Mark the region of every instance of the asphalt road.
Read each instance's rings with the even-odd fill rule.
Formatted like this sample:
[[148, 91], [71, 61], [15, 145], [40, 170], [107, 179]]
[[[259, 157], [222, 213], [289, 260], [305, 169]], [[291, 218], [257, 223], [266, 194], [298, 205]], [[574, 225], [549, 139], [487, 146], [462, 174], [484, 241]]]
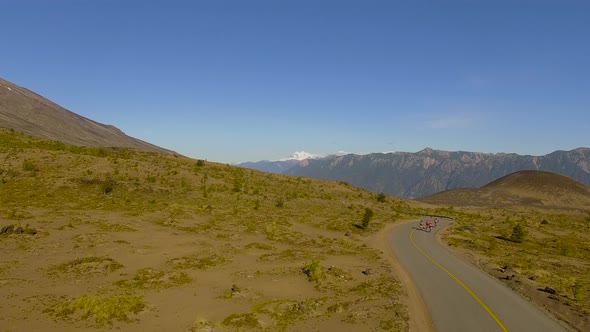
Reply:
[[535, 332], [568, 331], [563, 325], [547, 315], [535, 306], [491, 276], [453, 255], [436, 240], [435, 232], [451, 221], [441, 221], [431, 233], [420, 230], [417, 221], [397, 226], [389, 239], [394, 253], [413, 280], [419, 290], [428, 309], [436, 331], [448, 332], [501, 331]]

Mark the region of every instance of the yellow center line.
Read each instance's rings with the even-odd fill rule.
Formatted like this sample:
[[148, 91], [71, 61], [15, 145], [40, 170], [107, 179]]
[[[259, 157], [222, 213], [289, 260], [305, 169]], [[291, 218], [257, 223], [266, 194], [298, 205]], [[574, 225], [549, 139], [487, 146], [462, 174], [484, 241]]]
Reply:
[[410, 234], [410, 239], [414, 247], [423, 255], [433, 263], [445, 272], [450, 276], [470, 294], [489, 314], [496, 322], [504, 332], [508, 331], [507, 329], [501, 322], [498, 318], [484, 302], [460, 280], [454, 275], [435, 260], [420, 248], [416, 244], [413, 239], [413, 235], [415, 231], [413, 228]]

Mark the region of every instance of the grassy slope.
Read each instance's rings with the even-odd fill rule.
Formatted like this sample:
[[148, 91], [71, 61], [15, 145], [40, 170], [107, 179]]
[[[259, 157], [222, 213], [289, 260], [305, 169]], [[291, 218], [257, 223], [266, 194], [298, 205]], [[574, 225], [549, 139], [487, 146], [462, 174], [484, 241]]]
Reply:
[[[407, 330], [407, 310], [399, 301], [400, 285], [379, 253], [364, 244], [364, 236], [381, 228], [385, 224], [405, 217], [412, 211], [404, 201], [387, 198], [385, 202], [378, 202], [374, 194], [340, 183], [281, 176], [170, 155], [119, 149], [71, 147], [58, 142], [43, 141], [9, 131], [0, 131], [0, 226], [11, 224], [37, 230], [37, 235], [23, 234], [0, 235], [0, 308], [2, 325], [12, 330], [119, 327], [126, 330], [167, 329], [177, 330], [240, 329], [295, 330], [311, 326], [349, 330], [383, 329]], [[353, 225], [360, 224], [367, 207], [376, 212], [368, 230], [361, 230]], [[371, 267], [371, 276], [360, 272]], [[307, 275], [301, 271], [307, 266]]]

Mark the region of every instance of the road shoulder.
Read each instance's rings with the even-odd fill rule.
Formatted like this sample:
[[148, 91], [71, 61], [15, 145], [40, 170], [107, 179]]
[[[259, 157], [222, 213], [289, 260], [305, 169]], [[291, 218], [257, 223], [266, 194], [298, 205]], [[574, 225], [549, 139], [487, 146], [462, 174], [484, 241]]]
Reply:
[[405, 290], [402, 300], [408, 309], [410, 331], [423, 332], [434, 332], [434, 327], [430, 315], [417, 287], [397, 258], [394, 253], [389, 242], [393, 231], [399, 226], [403, 224], [418, 221], [413, 220], [409, 221], [402, 221], [387, 225], [382, 230], [371, 236], [367, 239], [368, 244], [383, 253], [385, 258], [389, 261], [396, 275], [400, 280]]
[[449, 246], [444, 239], [445, 235], [449, 234], [450, 228], [452, 224], [447, 224], [436, 233], [436, 240], [452, 254], [498, 280], [549, 316], [560, 322], [563, 328], [569, 331], [585, 331], [590, 325], [590, 319], [584, 315], [574, 310], [563, 303], [557, 301], [540, 290], [540, 286], [523, 276], [512, 273], [507, 277], [506, 273], [500, 271], [500, 267], [491, 264], [477, 254], [465, 249], [456, 247]]

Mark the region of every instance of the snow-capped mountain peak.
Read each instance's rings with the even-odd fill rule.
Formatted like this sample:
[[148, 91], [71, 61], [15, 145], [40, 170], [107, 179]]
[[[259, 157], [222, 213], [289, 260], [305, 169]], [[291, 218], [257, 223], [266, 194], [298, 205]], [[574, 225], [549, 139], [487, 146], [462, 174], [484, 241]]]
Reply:
[[299, 160], [299, 161], [312, 158], [316, 158], [320, 156], [316, 155], [303, 151], [297, 151], [293, 153], [287, 158], [281, 159], [281, 161], [292, 160]]

